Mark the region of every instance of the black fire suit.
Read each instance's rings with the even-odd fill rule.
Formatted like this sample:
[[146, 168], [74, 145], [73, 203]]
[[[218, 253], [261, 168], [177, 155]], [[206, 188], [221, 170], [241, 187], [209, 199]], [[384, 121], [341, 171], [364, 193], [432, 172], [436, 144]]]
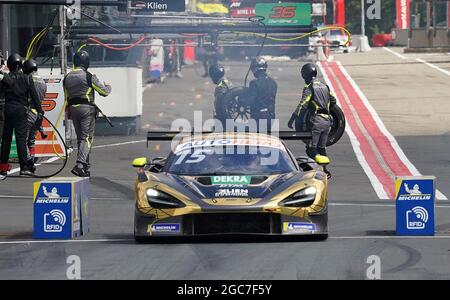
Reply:
[[324, 156], [326, 156], [326, 146], [332, 123], [330, 112], [331, 107], [336, 104], [336, 99], [333, 93], [327, 85], [317, 80], [314, 80], [305, 86], [302, 94], [302, 98], [293, 115], [293, 117], [300, 117], [302, 113], [306, 112], [308, 109], [311, 114], [309, 121], [308, 128], [310, 128], [312, 133], [312, 140], [307, 152], [310, 157], [314, 159], [317, 154]]
[[222, 124], [225, 128], [227, 116], [225, 106], [224, 100], [227, 93], [231, 88], [232, 87], [232, 83], [227, 79], [226, 78], [222, 78], [217, 85], [214, 92], [215, 99], [214, 106], [215, 110], [215, 114], [214, 118], [218, 119]]
[[0, 145], [1, 143], [3, 134], [4, 122], [4, 111], [5, 101], [5, 97], [3, 89], [2, 82], [3, 74], [0, 74], [1, 79], [0, 80]]
[[[30, 158], [34, 160], [35, 152], [35, 148], [36, 136], [42, 125], [42, 119], [39, 119], [40, 116], [38, 115], [35, 107], [31, 105], [31, 110], [29, 111], [28, 116], [29, 131], [27, 145], [29, 150]], [[35, 88], [41, 104], [44, 99], [45, 95], [47, 91], [47, 87], [45, 81], [36, 73], [32, 75]]]
[[2, 80], [2, 83], [5, 95], [5, 121], [0, 159], [1, 164], [4, 165], [8, 163], [13, 135], [13, 131], [15, 132], [19, 161], [21, 170], [31, 171], [34, 164], [29, 158], [27, 144], [29, 125], [28, 127], [27, 117], [30, 106], [29, 99], [32, 105], [39, 114], [44, 114], [35, 87], [32, 76], [19, 71], [5, 74]]
[[[275, 103], [277, 91], [277, 83], [268, 74], [263, 74], [251, 81], [245, 98], [251, 105], [251, 110], [252, 118], [256, 120], [258, 128], [258, 132], [265, 129], [269, 132], [271, 131], [272, 121], [275, 117]], [[259, 128], [262, 124], [263, 128]], [[260, 123], [260, 120], [265, 120]]]

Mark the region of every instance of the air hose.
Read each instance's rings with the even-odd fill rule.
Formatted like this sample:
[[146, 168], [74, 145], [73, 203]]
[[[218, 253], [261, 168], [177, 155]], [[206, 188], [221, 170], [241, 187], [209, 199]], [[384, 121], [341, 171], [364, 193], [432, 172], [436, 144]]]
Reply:
[[41, 175], [21, 176], [8, 175], [4, 178], [1, 180], [4, 180], [9, 177], [12, 178], [34, 178], [43, 179], [53, 177], [59, 174], [63, 171], [67, 164], [67, 159], [69, 152], [68, 148], [64, 140], [62, 135], [57, 128], [49, 119], [44, 116], [42, 117], [50, 124], [53, 129], [58, 135], [63, 145], [63, 146], [65, 153], [65, 157], [59, 157], [63, 159], [63, 163], [61, 167], [56, 171], [50, 174]]
[[[259, 26], [263, 26], [265, 31], [264, 35], [257, 35], [263, 37], [263, 40], [259, 49], [257, 53], [256, 57], [260, 56], [263, 50], [268, 36], [266, 24], [263, 22], [265, 18], [262, 16], [257, 16], [253, 17], [250, 17], [249, 20], [250, 22], [258, 24]], [[249, 76], [251, 69], [251, 65], [250, 65], [246, 74], [244, 81], [244, 87], [248, 86], [247, 85], [248, 76]]]
[[234, 32], [237, 33], [247, 35], [251, 35], [260, 37], [264, 37], [270, 40], [282, 42], [292, 41], [302, 39], [312, 35], [323, 31], [336, 30], [342, 30], [347, 36], [347, 40], [344, 46], [346, 46], [350, 43], [351, 39], [351, 34], [345, 27], [341, 26], [326, 26], [328, 27], [323, 27], [307, 33], [298, 36], [287, 38], [281, 38], [270, 36], [266, 36], [262, 34], [253, 32]]
[[[59, 174], [63, 171], [67, 164], [68, 157], [69, 151], [67, 146], [62, 135], [55, 125], [47, 118], [44, 116], [42, 117], [50, 124], [53, 129], [58, 135], [62, 143], [64, 149], [65, 155], [64, 157], [59, 156], [55, 150], [55, 154], [57, 154], [59, 158], [63, 159], [63, 163], [61, 167], [55, 172], [51, 174], [47, 175], [35, 175], [31, 177], [38, 178], [49, 178], [55, 176]], [[54, 140], [54, 136], [53, 134], [52, 142], [53, 148], [54, 146], [53, 142]]]

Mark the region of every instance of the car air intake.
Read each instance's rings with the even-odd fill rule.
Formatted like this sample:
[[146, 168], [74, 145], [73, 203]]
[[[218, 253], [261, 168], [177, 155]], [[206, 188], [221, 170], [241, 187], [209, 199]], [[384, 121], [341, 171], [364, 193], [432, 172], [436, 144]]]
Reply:
[[264, 213], [228, 213], [224, 214], [220, 213], [210, 213], [206, 214], [198, 214], [192, 215], [193, 229], [194, 234], [198, 235], [203, 234], [223, 234], [227, 233], [232, 234], [269, 234], [274, 233], [278, 234], [281, 233], [280, 216], [279, 214]]

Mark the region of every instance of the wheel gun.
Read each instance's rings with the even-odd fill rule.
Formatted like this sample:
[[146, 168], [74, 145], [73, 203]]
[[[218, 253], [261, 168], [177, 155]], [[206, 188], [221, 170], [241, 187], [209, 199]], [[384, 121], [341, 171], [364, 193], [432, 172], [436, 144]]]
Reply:
[[107, 115], [105, 115], [101, 109], [94, 103], [93, 104], [94, 108], [95, 106], [96, 112], [97, 114], [96, 113], [97, 117], [99, 113], [106, 121], [110, 126], [110, 127], [114, 127], [113, 123], [112, 122]]

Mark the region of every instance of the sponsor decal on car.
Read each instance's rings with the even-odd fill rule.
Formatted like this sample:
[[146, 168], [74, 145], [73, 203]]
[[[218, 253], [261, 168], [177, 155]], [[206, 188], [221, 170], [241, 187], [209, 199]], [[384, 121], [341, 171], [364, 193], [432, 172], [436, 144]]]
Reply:
[[152, 227], [152, 231], [155, 232], [180, 232], [180, 224], [178, 223], [161, 223], [157, 224], [153, 224]]
[[316, 231], [316, 225], [312, 223], [291, 222], [284, 222], [283, 225], [283, 231], [286, 232], [293, 233], [291, 232], [300, 233], [312, 233]]
[[211, 176], [211, 184], [214, 185], [249, 185], [251, 181], [251, 176], [231, 176], [226, 175], [222, 176]]
[[260, 138], [247, 139], [243, 138], [238, 138], [234, 139], [215, 139], [203, 140], [188, 142], [177, 145], [176, 150], [175, 148], [174, 154], [184, 150], [189, 149], [201, 147], [207, 147], [230, 146], [254, 146], [275, 148], [280, 149], [284, 149], [283, 144], [279, 141], [274, 139]]
[[215, 197], [248, 197], [248, 189], [220, 189], [215, 193]]

